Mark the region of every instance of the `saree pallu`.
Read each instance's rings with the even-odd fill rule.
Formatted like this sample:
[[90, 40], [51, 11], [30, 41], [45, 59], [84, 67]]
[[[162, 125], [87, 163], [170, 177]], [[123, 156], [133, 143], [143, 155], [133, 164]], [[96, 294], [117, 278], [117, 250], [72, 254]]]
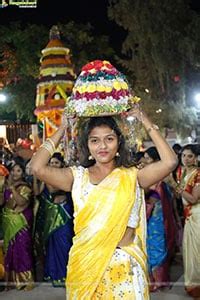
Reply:
[[[126, 230], [130, 214], [135, 201], [137, 174], [137, 169], [116, 168], [103, 180], [97, 185], [92, 185], [89, 181], [89, 170], [81, 167], [73, 167], [74, 183], [72, 191], [72, 196], [74, 203], [74, 224], [75, 236], [73, 239], [73, 245], [70, 251], [67, 273], [66, 285], [67, 299], [75, 299], [79, 300], [86, 299], [117, 299], [119, 298], [135, 300], [149, 299], [146, 266], [146, 223], [144, 203], [141, 204], [139, 223], [135, 231], [135, 237], [132, 244], [121, 249], [116, 249]], [[81, 168], [83, 173], [81, 178], [77, 179], [79, 171]]]
[[33, 219], [32, 209], [28, 207], [21, 213], [16, 213], [12, 210], [8, 208], [3, 208], [2, 219], [5, 241], [5, 245], [4, 250], [5, 252], [4, 263], [6, 274], [7, 272], [8, 281], [15, 285], [19, 290], [20, 288], [31, 289], [33, 286], [33, 279], [32, 274], [33, 264], [32, 241], [31, 231], [31, 227]]
[[35, 277], [37, 282], [43, 281], [44, 275], [44, 257], [45, 255], [44, 238], [45, 214], [45, 204], [46, 198], [48, 195], [48, 191], [46, 187], [45, 185], [45, 187], [41, 194], [35, 197], [34, 210], [34, 218], [33, 235], [33, 239], [34, 259], [34, 269]]
[[[154, 291], [161, 287], [168, 286], [170, 281], [169, 274], [169, 269], [172, 256], [174, 252], [175, 242], [175, 221], [173, 216], [172, 205], [169, 192], [167, 189], [166, 183], [160, 182], [155, 189], [150, 190], [150, 192], [146, 195], [146, 199], [151, 198], [157, 199], [155, 203], [150, 207], [149, 212], [147, 224], [147, 253], [149, 272], [151, 284], [151, 291]], [[147, 206], [148, 209], [148, 203]]]
[[44, 276], [45, 280], [52, 281], [54, 286], [64, 286], [66, 275], [66, 268], [68, 261], [69, 251], [72, 245], [72, 239], [74, 235], [73, 228], [73, 205], [70, 193], [65, 193], [67, 199], [61, 204], [56, 204], [52, 202], [53, 200], [50, 194], [49, 196], [49, 200], [46, 200], [45, 211], [46, 220], [44, 228], [44, 234], [46, 253], [45, 257], [45, 261]]
[[[191, 205], [183, 197], [184, 208], [185, 222], [183, 236], [183, 256], [184, 272], [185, 288], [188, 294], [193, 297], [200, 297], [200, 257], [199, 252], [200, 254], [200, 241], [199, 237], [200, 229], [200, 203], [195, 204]], [[184, 186], [185, 190], [191, 193], [194, 186], [200, 183], [200, 171], [197, 169], [190, 174], [185, 176], [182, 183]]]
[[200, 229], [200, 204], [196, 204], [191, 207], [190, 211], [191, 215], [186, 219], [184, 228], [183, 241], [183, 254], [184, 272], [185, 288], [188, 293], [189, 294], [194, 297], [200, 297], [200, 253], [199, 255], [200, 249], [200, 241], [199, 237]]

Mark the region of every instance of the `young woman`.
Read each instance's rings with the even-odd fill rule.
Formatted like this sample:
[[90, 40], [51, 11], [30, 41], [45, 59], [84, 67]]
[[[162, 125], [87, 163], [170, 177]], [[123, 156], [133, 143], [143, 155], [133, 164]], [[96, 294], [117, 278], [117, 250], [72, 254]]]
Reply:
[[[69, 252], [72, 245], [72, 239], [74, 235], [73, 228], [73, 204], [71, 196], [71, 193], [56, 189], [50, 186], [45, 186], [42, 193], [41, 192], [42, 201], [45, 201], [45, 217], [44, 232], [45, 254], [45, 261], [44, 272], [45, 280], [51, 281], [54, 287], [63, 286], [65, 281], [66, 275], [66, 267], [68, 262]], [[51, 158], [50, 157], [49, 166], [56, 168], [62, 168], [64, 165], [64, 161], [61, 153], [55, 152]]]
[[174, 153], [160, 133], [157, 126], [152, 123], [147, 116], [137, 108], [131, 110], [128, 114], [139, 119], [149, 133], [159, 152], [161, 160], [139, 170], [130, 164], [123, 135], [113, 117], [98, 117], [90, 118], [81, 128], [79, 137], [80, 143], [80, 166], [59, 169], [50, 167], [48, 163], [51, 154], [63, 136], [65, 128], [64, 122], [52, 137], [46, 141], [33, 157], [31, 165], [32, 171], [39, 179], [64, 191], [71, 191], [74, 204], [74, 225], [75, 235], [69, 256], [66, 284], [67, 299], [96, 299], [100, 298], [109, 299], [120, 297], [124, 299], [149, 299], [146, 262], [146, 219], [143, 195], [140, 187], [146, 188], [157, 182], [166, 176], [175, 168], [177, 161]]
[[5, 254], [4, 261], [5, 267], [7, 288], [15, 285], [17, 289], [21, 289], [28, 290], [33, 288], [33, 278], [32, 273], [33, 267], [32, 244], [32, 240], [31, 236], [32, 232], [33, 215], [32, 210], [32, 191], [24, 179], [24, 168], [21, 164], [16, 164], [11, 168], [9, 177], [5, 187], [4, 196], [4, 202], [2, 212], [2, 222], [4, 242], [4, 250]]
[[[73, 229], [73, 204], [70, 192], [65, 192], [43, 182], [40, 182], [36, 188], [35, 194], [37, 194], [36, 199], [39, 203], [39, 206], [36, 214], [36, 218], [34, 234], [34, 245], [36, 265], [35, 270], [37, 280], [42, 281], [40, 280], [51, 281], [54, 287], [64, 286], [66, 275], [66, 268], [68, 261], [69, 251], [72, 245], [72, 239], [74, 234]], [[60, 152], [55, 152], [49, 160], [49, 166], [55, 168], [62, 168], [64, 165], [64, 158]]]
[[[176, 227], [173, 209], [173, 198], [168, 185], [164, 181], [160, 180], [160, 181], [153, 185], [147, 190], [145, 194], [147, 213], [147, 256], [149, 272], [151, 284], [150, 291], [156, 291], [161, 288], [165, 287], [169, 287], [170, 283], [169, 272], [170, 265], [175, 249], [175, 229]], [[160, 160], [160, 156], [155, 147], [149, 147], [145, 152], [144, 156], [147, 164], [152, 164], [152, 163]]]
[[182, 171], [179, 175], [178, 181], [180, 182], [177, 188], [178, 194], [182, 197], [184, 208], [184, 215], [185, 221], [183, 237], [183, 254], [184, 270], [185, 288], [189, 295], [194, 297], [196, 299], [200, 299], [200, 259], [199, 255], [200, 243], [199, 235], [200, 229], [200, 171], [197, 165], [197, 157], [196, 146], [191, 144], [183, 146], [181, 154], [181, 159], [183, 166]]

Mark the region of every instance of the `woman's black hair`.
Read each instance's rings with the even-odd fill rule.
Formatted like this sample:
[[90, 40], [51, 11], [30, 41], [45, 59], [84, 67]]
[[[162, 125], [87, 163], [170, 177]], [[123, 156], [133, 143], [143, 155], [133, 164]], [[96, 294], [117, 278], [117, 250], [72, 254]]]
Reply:
[[195, 144], [188, 144], [184, 146], [183, 146], [181, 150], [181, 154], [182, 154], [184, 150], [189, 150], [196, 156], [198, 156], [199, 155], [198, 150], [198, 146]]
[[19, 166], [22, 170], [23, 172], [22, 176], [24, 179], [25, 175], [25, 167], [23, 163], [19, 162], [15, 162], [10, 168], [10, 172], [13, 170], [15, 166]]
[[182, 148], [182, 146], [180, 144], [176, 143], [172, 146], [172, 148], [177, 155], [181, 152]]
[[78, 137], [79, 145], [79, 160], [81, 165], [85, 167], [87, 167], [91, 166], [95, 164], [95, 160], [89, 160], [90, 152], [89, 153], [88, 142], [88, 138], [90, 133], [95, 127], [106, 126], [107, 126], [113, 130], [117, 136], [118, 140], [119, 147], [118, 150], [119, 156], [115, 157], [116, 163], [116, 167], [124, 166], [125, 167], [130, 167], [134, 165], [136, 165], [131, 160], [130, 153], [127, 148], [126, 145], [125, 139], [121, 131], [113, 117], [107, 116], [103, 117], [92, 117], [82, 125], [80, 130], [79, 131], [79, 139]]
[[150, 147], [144, 152], [147, 153], [149, 157], [153, 159], [153, 161], [158, 161], [160, 160], [160, 156], [155, 146], [151, 146], [153, 147]]

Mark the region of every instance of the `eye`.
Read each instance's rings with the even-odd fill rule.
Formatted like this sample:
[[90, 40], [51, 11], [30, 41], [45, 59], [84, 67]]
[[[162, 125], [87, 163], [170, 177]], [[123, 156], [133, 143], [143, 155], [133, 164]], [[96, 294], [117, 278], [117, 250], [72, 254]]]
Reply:
[[112, 136], [110, 136], [108, 137], [107, 138], [108, 141], [113, 141], [114, 139], [114, 137]]
[[98, 139], [96, 138], [91, 138], [90, 141], [90, 143], [96, 144], [98, 141]]

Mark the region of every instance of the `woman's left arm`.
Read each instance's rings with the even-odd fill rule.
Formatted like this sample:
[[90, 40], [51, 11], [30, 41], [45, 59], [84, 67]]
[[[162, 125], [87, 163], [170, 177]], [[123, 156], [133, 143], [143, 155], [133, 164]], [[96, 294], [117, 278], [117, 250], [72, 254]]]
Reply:
[[143, 168], [138, 171], [138, 179], [139, 183], [142, 188], [146, 188], [158, 182], [170, 174], [175, 168], [177, 166], [178, 160], [175, 153], [164, 138], [156, 125], [152, 123], [145, 113], [141, 111], [137, 107], [129, 111], [129, 115], [136, 117], [140, 121], [141, 121], [158, 151], [160, 156], [160, 161], [152, 163], [147, 165]]
[[189, 204], [197, 204], [195, 203], [200, 202], [200, 184], [196, 184], [193, 189], [191, 194], [189, 193], [185, 190], [182, 191], [181, 195], [188, 203]]

